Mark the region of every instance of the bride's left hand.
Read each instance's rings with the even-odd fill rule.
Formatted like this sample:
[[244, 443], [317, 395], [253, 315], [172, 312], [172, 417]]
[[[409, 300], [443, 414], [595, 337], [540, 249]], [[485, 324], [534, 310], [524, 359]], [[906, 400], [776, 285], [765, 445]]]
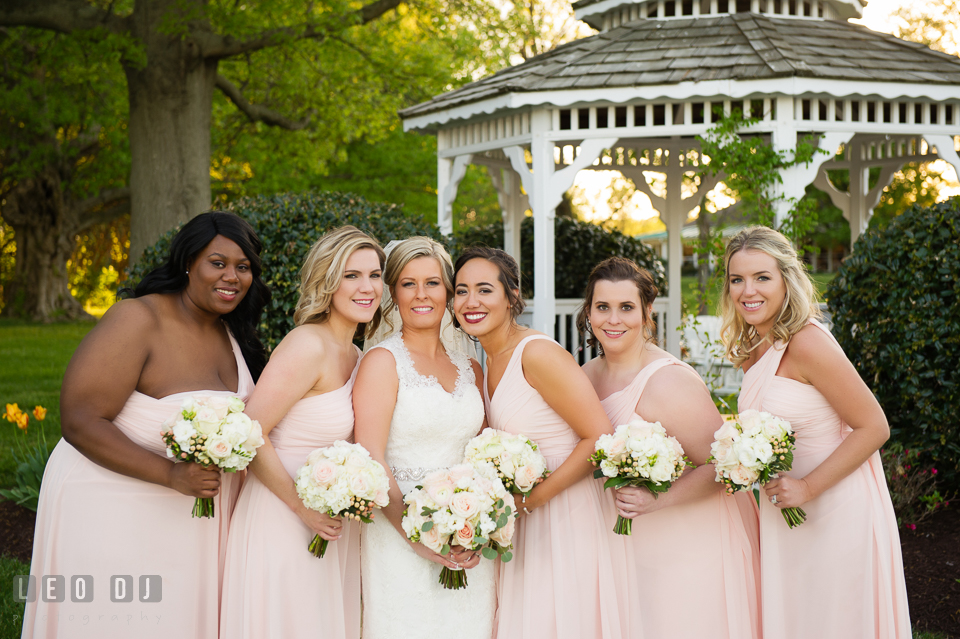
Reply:
[[451, 547], [448, 558], [464, 569], [469, 569], [475, 567], [480, 563], [481, 557], [480, 552], [467, 549], [461, 546], [456, 545]]

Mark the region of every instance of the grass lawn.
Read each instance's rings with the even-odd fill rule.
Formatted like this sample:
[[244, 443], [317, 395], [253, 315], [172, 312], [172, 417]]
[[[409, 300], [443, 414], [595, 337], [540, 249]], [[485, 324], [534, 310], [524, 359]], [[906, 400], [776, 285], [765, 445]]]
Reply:
[[[48, 410], [43, 426], [50, 449], [60, 438], [60, 414], [59, 397], [61, 381], [68, 362], [81, 340], [94, 325], [90, 322], [77, 323], [33, 324], [4, 319], [0, 321], [0, 408], [9, 403], [17, 403], [22, 410], [30, 411], [39, 404]], [[0, 421], [0, 486], [7, 487], [15, 484], [15, 466], [13, 454], [17, 449], [17, 442], [35, 443], [39, 438], [38, 423], [32, 416], [26, 436], [12, 424], [4, 420]]]

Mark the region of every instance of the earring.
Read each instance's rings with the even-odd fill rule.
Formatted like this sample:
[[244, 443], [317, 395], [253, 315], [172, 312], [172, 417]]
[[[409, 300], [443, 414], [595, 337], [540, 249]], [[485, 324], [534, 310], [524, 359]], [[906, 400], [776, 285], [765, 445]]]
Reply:
[[185, 270], [185, 274], [189, 275], [187, 274], [189, 274], [189, 270]]

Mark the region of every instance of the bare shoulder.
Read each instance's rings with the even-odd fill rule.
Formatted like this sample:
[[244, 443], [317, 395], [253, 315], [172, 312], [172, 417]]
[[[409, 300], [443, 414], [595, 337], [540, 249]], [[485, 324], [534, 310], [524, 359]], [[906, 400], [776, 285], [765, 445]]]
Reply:
[[818, 327], [811, 324], [808, 324], [792, 337], [788, 345], [788, 353], [791, 359], [802, 367], [811, 365], [832, 364], [841, 360], [846, 361], [846, 357], [842, 350], [831, 337]]
[[387, 348], [373, 348], [363, 355], [360, 364], [358, 375], [371, 374], [379, 374], [388, 371], [396, 372], [396, 361], [393, 354]]
[[306, 359], [324, 358], [328, 350], [327, 341], [315, 325], [302, 325], [296, 327], [285, 336], [277, 346], [272, 354], [271, 359], [275, 357]]
[[522, 355], [523, 364], [525, 368], [530, 363], [541, 365], [548, 365], [547, 362], [570, 359], [572, 362], [572, 356], [562, 347], [558, 343], [551, 339], [537, 339], [529, 341], [525, 346]]
[[79, 350], [83, 350], [85, 346], [93, 345], [100, 352], [106, 354], [112, 347], [129, 355], [131, 347], [142, 351], [150, 343], [150, 336], [158, 334], [161, 310], [157, 305], [155, 300], [146, 300], [141, 298], [121, 300], [111, 306], [84, 340]]
[[[692, 394], [698, 394], [708, 392], [702, 379], [695, 371], [685, 366], [670, 365], [663, 368], [652, 375], [647, 383], [644, 394], [650, 393], [651, 396], [656, 397], [665, 403], [681, 402], [688, 401]], [[675, 359], [671, 355], [670, 359]]]
[[588, 361], [580, 367], [593, 384], [595, 382], [602, 366], [602, 359], [598, 356]]

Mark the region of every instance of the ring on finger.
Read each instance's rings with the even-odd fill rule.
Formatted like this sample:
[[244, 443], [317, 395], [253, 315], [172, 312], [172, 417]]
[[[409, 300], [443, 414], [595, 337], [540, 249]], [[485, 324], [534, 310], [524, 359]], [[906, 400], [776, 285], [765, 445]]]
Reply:
[[779, 502], [778, 501], [777, 495], [774, 495], [770, 497], [770, 502], [775, 505]]

